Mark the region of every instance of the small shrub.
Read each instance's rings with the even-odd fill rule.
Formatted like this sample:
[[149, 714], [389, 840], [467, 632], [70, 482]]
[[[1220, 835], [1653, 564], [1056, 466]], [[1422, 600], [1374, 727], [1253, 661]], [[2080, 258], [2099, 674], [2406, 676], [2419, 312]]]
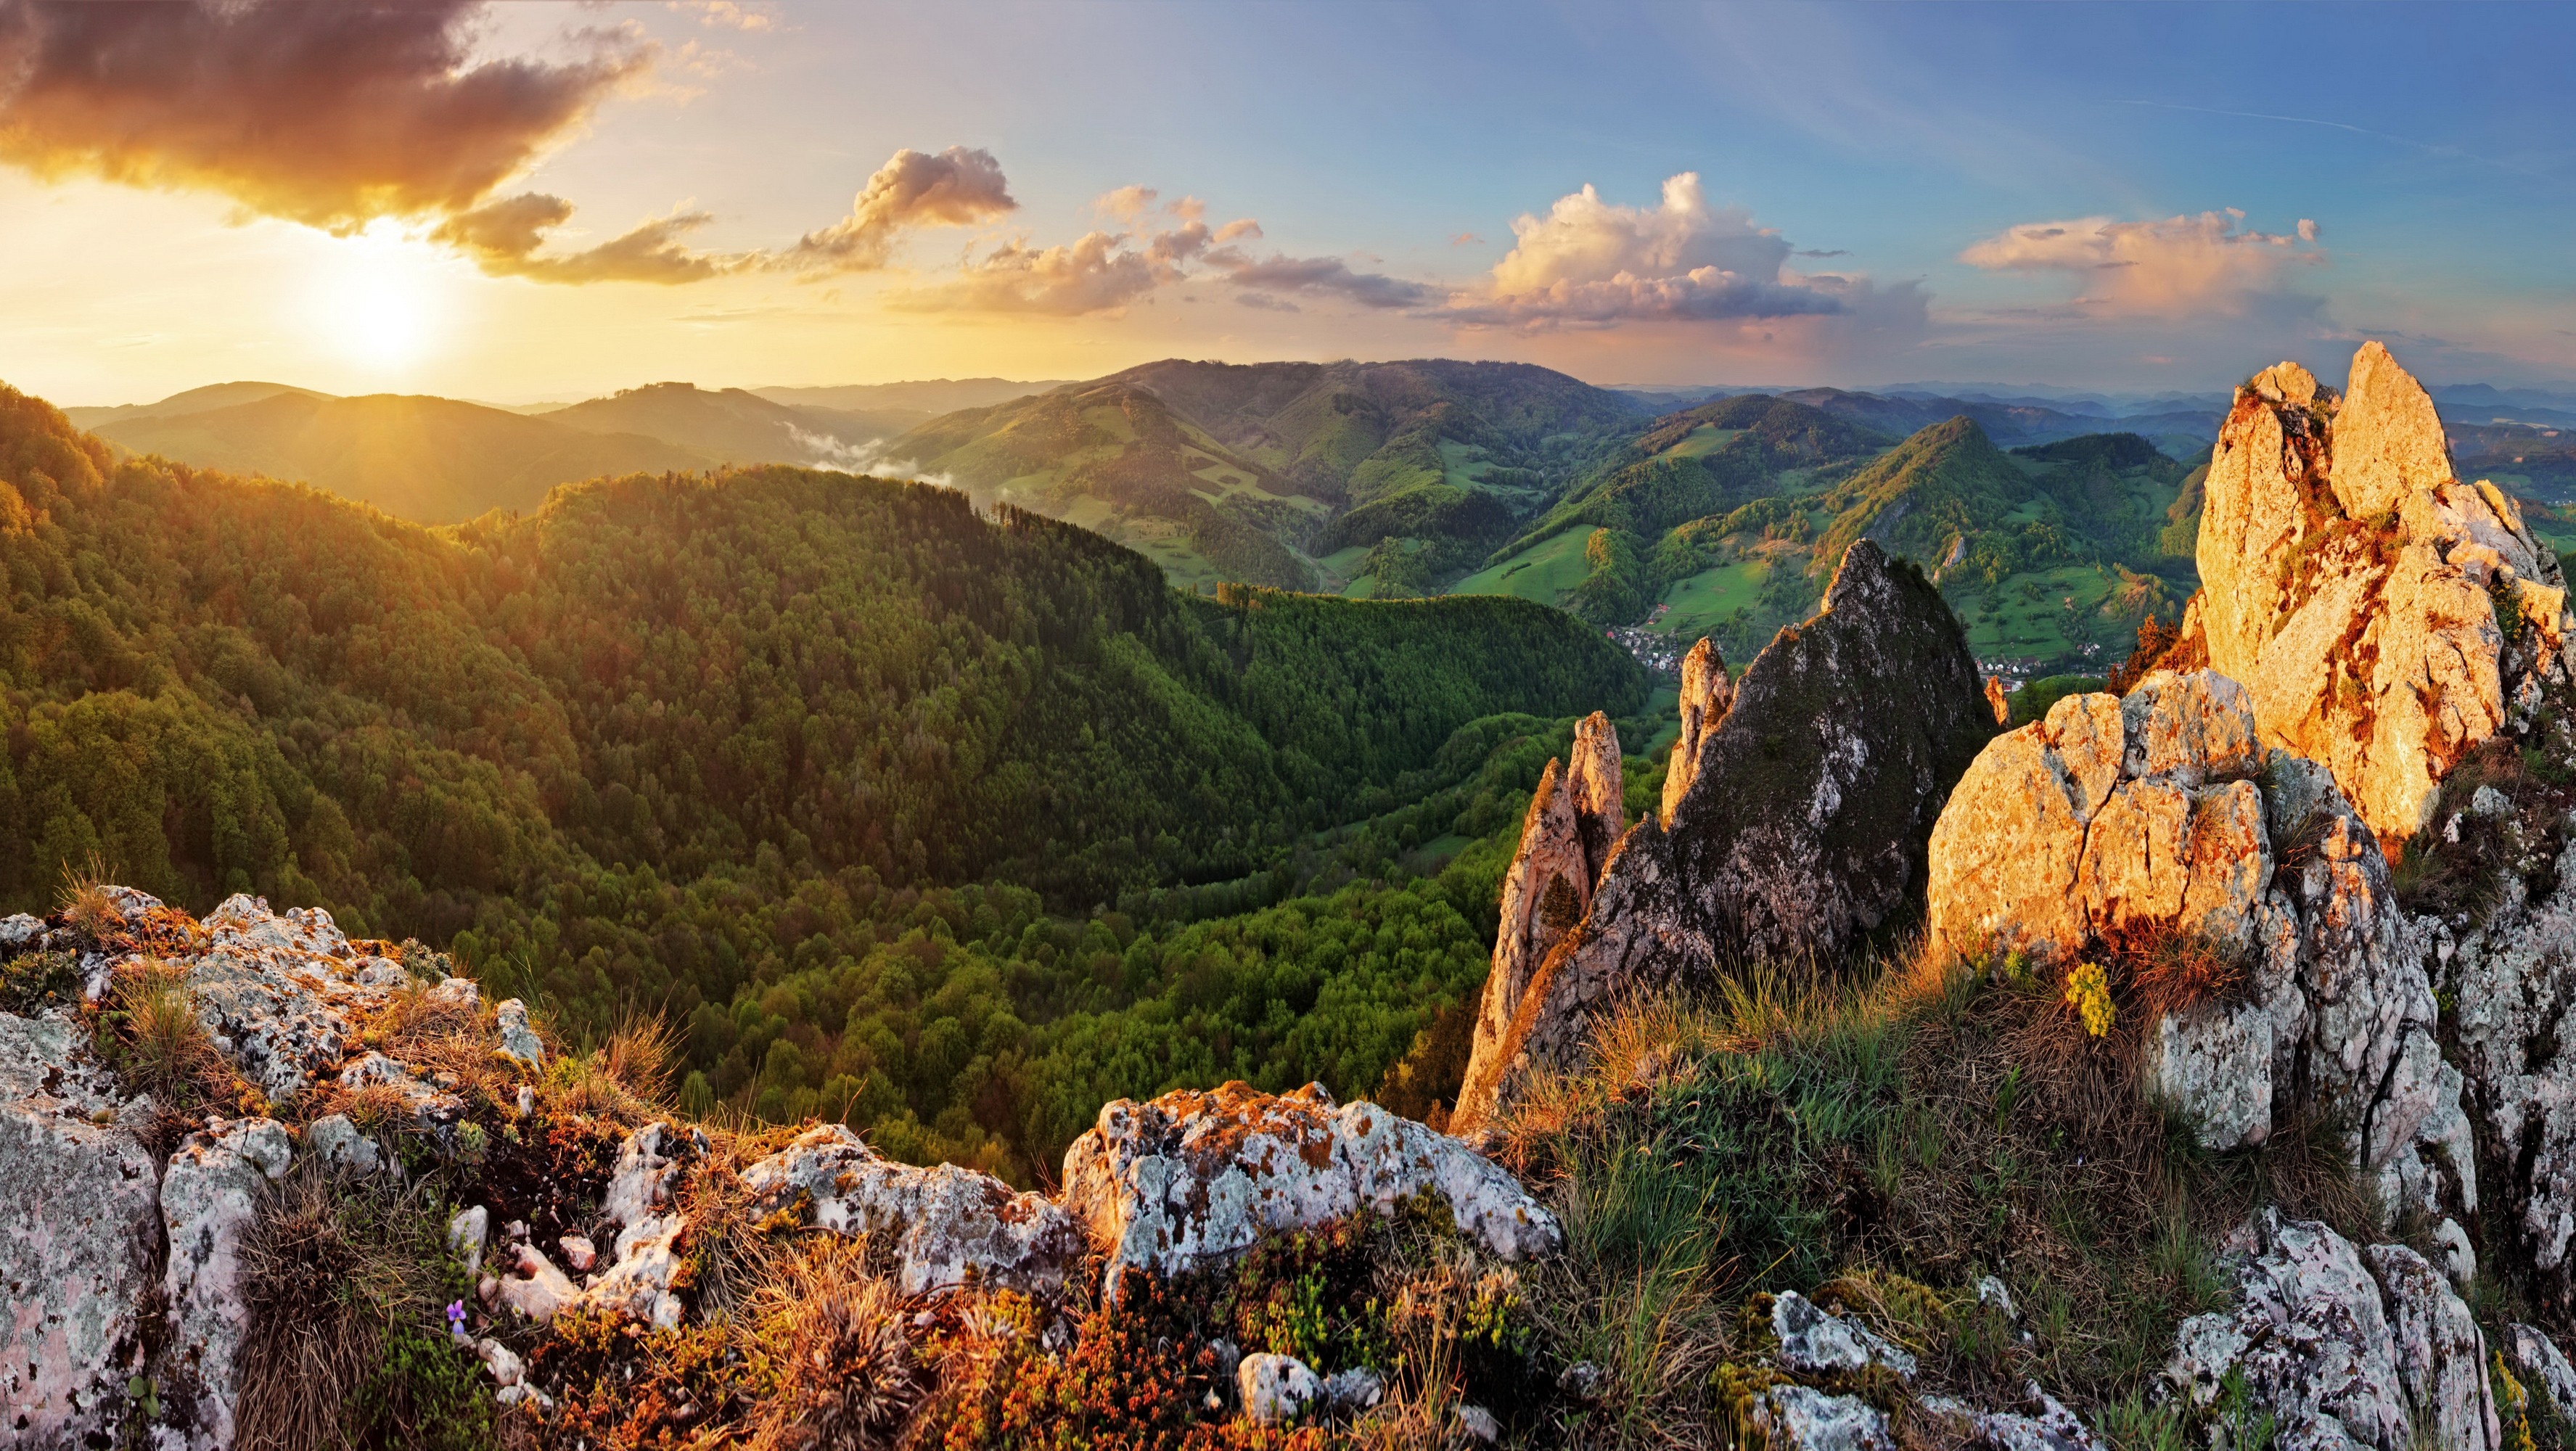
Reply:
[[904, 1329], [906, 1312], [892, 1284], [864, 1272], [864, 1244], [833, 1238], [821, 1242], [754, 1300], [759, 1339], [777, 1355], [779, 1384], [762, 1399], [750, 1439], [755, 1451], [865, 1451], [894, 1445], [924, 1391], [924, 1378]]

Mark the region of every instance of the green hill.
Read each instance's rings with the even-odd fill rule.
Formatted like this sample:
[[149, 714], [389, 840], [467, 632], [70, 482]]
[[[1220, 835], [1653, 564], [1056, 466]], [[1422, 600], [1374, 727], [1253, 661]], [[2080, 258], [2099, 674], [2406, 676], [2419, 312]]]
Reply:
[[1368, 603], [1236, 589], [1208, 599], [1172, 590], [1149, 560], [1082, 530], [1007, 506], [983, 517], [957, 491], [783, 467], [599, 479], [558, 490], [534, 513], [425, 529], [300, 486], [120, 457], [40, 402], [0, 390], [0, 910], [49, 907], [68, 869], [99, 868], [199, 912], [234, 890], [329, 908], [350, 931], [450, 945], [495, 991], [539, 998], [575, 1034], [596, 1034], [629, 1010], [660, 1011], [681, 1030], [683, 1097], [780, 1117], [844, 1113], [891, 1151], [1037, 1173], [1102, 1098], [1229, 1076], [1366, 1093], [1434, 1015], [1471, 996], [1489, 948], [1494, 883], [1531, 780], [1576, 713], [1643, 706], [1647, 680], [1627, 656], [1564, 614], [1504, 599]]
[[1417, 592], [1466, 569], [1640, 421], [1627, 398], [1526, 364], [1429, 362], [1242, 365], [1165, 361], [1033, 397], [946, 415], [899, 438], [888, 451], [928, 475], [952, 477], [982, 498], [1012, 500], [1105, 532], [1156, 558], [1178, 583], [1202, 586], [1229, 579], [1294, 587], [1343, 586], [1385, 568], [1384, 593]]
[[783, 463], [833, 465], [853, 455], [857, 447], [890, 437], [920, 421], [914, 414], [900, 411], [884, 414], [782, 404], [741, 389], [705, 390], [686, 383], [657, 383], [536, 415], [549, 422], [596, 434], [632, 434], [657, 439], [726, 463]]
[[633, 433], [595, 433], [489, 407], [432, 397], [386, 395], [340, 398], [283, 390], [250, 402], [174, 414], [151, 413], [104, 424], [97, 435], [135, 453], [158, 455], [190, 465], [305, 482], [418, 523], [455, 523], [494, 508], [533, 511], [556, 484], [612, 473], [700, 469], [714, 462], [707, 454]]

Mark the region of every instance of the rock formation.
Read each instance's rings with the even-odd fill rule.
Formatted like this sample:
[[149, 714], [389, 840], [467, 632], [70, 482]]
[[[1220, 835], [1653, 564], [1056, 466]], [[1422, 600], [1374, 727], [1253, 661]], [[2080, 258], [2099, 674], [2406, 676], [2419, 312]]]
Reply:
[[1604, 714], [1595, 712], [1578, 723], [1570, 753], [1571, 767], [1551, 758], [1527, 807], [1519, 847], [1502, 883], [1497, 939], [1476, 1030], [1475, 1050], [1488, 1051], [1488, 1038], [1498, 1037], [1533, 973], [1589, 906], [1602, 868], [1625, 829], [1621, 756], [1615, 729]]
[[1681, 674], [1679, 733], [1672, 747], [1662, 794], [1659, 818], [1668, 828], [1679, 804], [1698, 775], [1707, 743], [1726, 717], [1733, 704], [1734, 685], [1712, 639], [1701, 638], [1684, 657]]
[[1462, 1234], [1509, 1260], [1551, 1254], [1562, 1245], [1562, 1229], [1516, 1180], [1460, 1141], [1362, 1101], [1338, 1106], [1319, 1083], [1275, 1097], [1233, 1082], [1213, 1092], [1178, 1091], [1142, 1104], [1122, 1099], [1103, 1106], [1097, 1124], [1069, 1146], [1063, 1168], [1064, 1204], [1107, 1254], [1106, 1283], [1112, 1290], [1128, 1265], [1169, 1275], [1249, 1249], [1263, 1231], [1317, 1227], [1367, 1208], [1384, 1214], [1418, 1195], [1437, 1195]]
[[2302, 1107], [2321, 1107], [2355, 1125], [2354, 1153], [2396, 1207], [2464, 1216], [2477, 1209], [2477, 1183], [2459, 1073], [2441, 1060], [2433, 991], [2408, 939], [2376, 841], [2322, 768], [2259, 744], [2247, 692], [2215, 672], [2153, 672], [2124, 699], [2096, 693], [2061, 698], [2047, 718], [1993, 740], [1956, 786], [1930, 841], [1929, 929], [1937, 941], [1973, 957], [2013, 953], [2061, 967], [2089, 952], [2152, 951], [2175, 943], [2242, 966], [2240, 988], [2169, 1013], [2155, 1025], [2147, 1056], [2151, 1081], [2199, 1119], [2203, 1140], [2215, 1148], [2260, 1143]]
[[2428, 1262], [2404, 1245], [2384, 1244], [2358, 1248], [2321, 1223], [2285, 1220], [2267, 1210], [2232, 1248], [2241, 1299], [2234, 1309], [2193, 1317], [2182, 1324], [2164, 1379], [2195, 1408], [2215, 1406], [2230, 1375], [2240, 1376], [2253, 1404], [2277, 1420], [2278, 1445], [2351, 1446], [2397, 1451], [2430, 1444], [2451, 1451], [2499, 1451], [2504, 1442], [2487, 1368], [2486, 1342], [2465, 1304]]
[[[1736, 684], [1724, 713], [1696, 744], [1689, 779], [1666, 821], [1640, 822], [1612, 851], [1584, 917], [1518, 985], [1499, 970], [1483, 1001], [1475, 1048], [1453, 1122], [1462, 1128], [1490, 1119], [1511, 1101], [1530, 1070], [1569, 1065], [1593, 1017], [1624, 993], [1695, 979], [1721, 962], [1760, 957], [1833, 957], [1905, 906], [1920, 886], [1925, 841], [1950, 787], [1995, 729], [1978, 671], [1957, 621], [1920, 571], [1864, 540], [1847, 551], [1816, 618], [1781, 631]], [[1718, 696], [1711, 677], [1698, 716], [1705, 723]]]
[[893, 1248], [898, 1289], [908, 1295], [965, 1283], [994, 1283], [1034, 1294], [1058, 1290], [1086, 1248], [1079, 1219], [1038, 1193], [1015, 1193], [991, 1176], [947, 1164], [927, 1168], [885, 1161], [844, 1125], [829, 1124], [810, 1129], [790, 1146], [744, 1171], [743, 1182], [758, 1206], [770, 1212], [799, 1209], [814, 1226], [849, 1235], [872, 1235]]
[[2540, 682], [2566, 679], [2575, 627], [2559, 562], [2525, 527], [2517, 505], [2490, 484], [2455, 480], [2439, 420], [2425, 391], [2374, 341], [2354, 356], [2347, 392], [2337, 401], [2294, 363], [2277, 364], [2240, 389], [2213, 453], [2196, 556], [2203, 586], [2185, 628], [2186, 646], [2205, 649], [2208, 664], [2249, 688], [2264, 741], [2326, 765], [2367, 824], [2393, 849], [2424, 824], [2435, 785], [2469, 750], [2536, 702]]

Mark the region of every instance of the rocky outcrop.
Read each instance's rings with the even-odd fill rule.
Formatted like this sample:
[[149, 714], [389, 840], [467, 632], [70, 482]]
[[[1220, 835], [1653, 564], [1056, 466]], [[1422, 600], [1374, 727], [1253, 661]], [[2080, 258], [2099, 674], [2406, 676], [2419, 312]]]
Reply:
[[2296, 364], [2278, 364], [2239, 390], [2213, 454], [2196, 557], [2203, 583], [2193, 617], [2210, 666], [2248, 686], [2265, 742], [2326, 765], [2367, 824], [2392, 848], [2424, 825], [2436, 784], [2471, 749], [2536, 700], [2540, 681], [2566, 679], [2575, 629], [2558, 560], [2531, 535], [2513, 501], [2489, 484], [2455, 480], [2438, 418], [2425, 391], [2374, 341], [2355, 355], [2346, 395], [2336, 401]]
[[832, 1124], [810, 1129], [787, 1148], [747, 1168], [742, 1179], [758, 1205], [771, 1212], [794, 1209], [815, 1227], [850, 1235], [868, 1234], [893, 1247], [896, 1283], [907, 1296], [960, 1284], [993, 1284], [1036, 1294], [1060, 1288], [1085, 1247], [1077, 1217], [1036, 1193], [1016, 1193], [991, 1176], [947, 1164], [925, 1168], [886, 1161], [843, 1125]]
[[36, 1447], [70, 1447], [106, 1430], [124, 1395], [126, 1375], [140, 1360], [141, 1301], [150, 1283], [159, 1236], [155, 1164], [134, 1133], [151, 1108], [148, 1099], [122, 1101], [118, 1084], [88, 1048], [87, 1034], [75, 1018], [57, 1009], [33, 1020], [0, 1014], [0, 1207], [0, 1298], [9, 1307], [0, 1324], [0, 1440]]
[[1734, 684], [1712, 639], [1701, 638], [1684, 657], [1681, 674], [1679, 732], [1671, 749], [1658, 818], [1668, 826], [1678, 806], [1699, 774], [1708, 742], [1724, 721], [1733, 704]]
[[1936, 941], [1975, 958], [2020, 953], [2039, 963], [2065, 965], [2086, 953], [2194, 952], [2238, 969], [2239, 985], [2170, 1011], [2154, 1025], [2145, 1054], [2150, 1082], [2195, 1115], [2211, 1147], [2258, 1144], [2304, 1106], [2355, 1124], [2354, 1153], [2396, 1208], [2465, 1215], [2478, 1207], [2473, 1155], [2457, 1072], [2441, 1060], [2433, 989], [2409, 943], [2377, 842], [2322, 769], [2282, 752], [2260, 749], [2248, 693], [2220, 674], [2153, 672], [2123, 699], [2097, 693], [2060, 699], [2047, 718], [1993, 740], [1961, 780], [1931, 837], [1928, 920]]
[[1602, 868], [1625, 829], [1621, 756], [1615, 729], [1604, 714], [1596, 712], [1578, 723], [1566, 766], [1551, 758], [1527, 808], [1519, 847], [1503, 881], [1496, 944], [1474, 1035], [1476, 1050], [1497, 1045], [1531, 976], [1589, 907]]
[[2539, 1291], [2561, 1312], [2576, 1307], [2576, 1066], [2576, 1035], [2567, 1031], [2568, 1014], [2576, 1007], [2576, 844], [2569, 845], [2556, 860], [2554, 890], [2533, 902], [2520, 875], [2506, 873], [2499, 886], [2505, 898], [2477, 925], [2419, 920], [2416, 942], [2425, 966], [2446, 988], [2455, 1008], [2456, 1041], [2468, 1084], [2468, 1102], [2490, 1152], [2489, 1212], [2483, 1222], [2491, 1253], [2505, 1253], [2526, 1267]]
[[1454, 1122], [1462, 1128], [1491, 1120], [1514, 1100], [1533, 1071], [1570, 1065], [1596, 1015], [1626, 994], [1704, 978], [1720, 963], [1757, 957], [1831, 959], [1909, 904], [1921, 883], [1926, 839], [1951, 785], [1995, 730], [1978, 671], [1956, 619], [1920, 571], [1864, 540], [1847, 551], [1816, 618], [1782, 631], [1738, 680], [1729, 707], [1697, 747], [1696, 765], [1668, 820], [1639, 823], [1612, 852], [1587, 911], [1509, 1003], [1490, 985]]
[[2355, 1246], [2321, 1223], [2283, 1219], [2268, 1210], [2230, 1248], [2242, 1299], [2232, 1310], [2191, 1317], [2182, 1324], [2164, 1376], [2169, 1389], [2204, 1411], [2217, 1405], [2231, 1375], [2240, 1377], [2253, 1406], [2277, 1419], [2278, 1445], [2358, 1446], [2391, 1451], [2432, 1444], [2458, 1451], [2499, 1451], [2503, 1439], [2488, 1373], [2485, 1340], [2465, 1304], [2424, 1258], [2402, 1245]]
[[195, 1414], [188, 1444], [198, 1448], [223, 1448], [232, 1445], [238, 1399], [237, 1353], [249, 1319], [240, 1244], [254, 1220], [261, 1181], [282, 1178], [292, 1162], [292, 1148], [284, 1125], [264, 1117], [228, 1124], [218, 1121], [188, 1139], [171, 1157], [161, 1185], [160, 1206], [166, 1232], [168, 1258], [163, 1293], [172, 1324], [171, 1369], [192, 1386]]
[[1129, 1265], [1171, 1275], [1248, 1250], [1264, 1232], [1317, 1227], [1364, 1210], [1391, 1214], [1401, 1202], [1429, 1193], [1444, 1203], [1461, 1234], [1508, 1260], [1552, 1253], [1562, 1246], [1562, 1228], [1511, 1176], [1458, 1140], [1364, 1102], [1338, 1105], [1319, 1083], [1276, 1097], [1233, 1082], [1211, 1092], [1178, 1091], [1141, 1104], [1122, 1098], [1103, 1107], [1096, 1124], [1069, 1147], [1063, 1165], [1063, 1201], [1107, 1258], [1106, 1281], [1112, 1289]]

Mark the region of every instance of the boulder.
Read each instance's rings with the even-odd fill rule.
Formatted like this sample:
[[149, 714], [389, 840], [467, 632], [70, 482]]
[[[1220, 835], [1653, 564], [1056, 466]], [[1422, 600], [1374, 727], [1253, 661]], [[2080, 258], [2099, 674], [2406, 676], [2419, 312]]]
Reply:
[[2318, 397], [2313, 385], [2281, 387], [2287, 363], [2240, 389], [2213, 454], [2196, 557], [2203, 582], [2195, 613], [2210, 666], [2248, 686], [2264, 742], [2325, 764], [2369, 827], [2391, 848], [2424, 825], [2439, 779], [2472, 748], [2504, 726], [2516, 702], [2534, 700], [2537, 680], [2565, 680], [2575, 628], [2559, 563], [2532, 536], [2513, 501], [2489, 483], [2465, 484], [2453, 478], [2439, 421], [2425, 392], [2375, 341], [2359, 350], [2341, 402]]
[[1453, 1124], [1488, 1123], [1513, 1102], [1533, 1072], [1571, 1065], [1594, 1018], [1625, 995], [1707, 978], [1720, 963], [1752, 958], [1831, 960], [1917, 899], [1927, 839], [1949, 789], [1995, 731], [1978, 670], [1957, 620], [1920, 570], [1863, 540], [1847, 550], [1816, 618], [1781, 631], [1736, 684], [1728, 710], [1701, 742], [1690, 780], [1665, 821], [1640, 822], [1610, 855], [1584, 917], [1535, 969], [1506, 1015], [1491, 984]]
[[2066, 966], [2088, 951], [2151, 950], [2178, 936], [2243, 966], [2238, 992], [2169, 1012], [2151, 1028], [2145, 1062], [2149, 1084], [2194, 1115], [2211, 1148], [2258, 1144], [2303, 1106], [2322, 1107], [2356, 1125], [2353, 1157], [2376, 1176], [2393, 1209], [2474, 1210], [2477, 1185], [2457, 1073], [2440, 1060], [2437, 1007], [2374, 837], [2320, 766], [2259, 746], [2249, 693], [2221, 674], [2153, 672], [2120, 700], [2103, 693], [2062, 698], [2045, 719], [1995, 739], [1962, 778], [1931, 837], [1927, 917], [1934, 939], [1970, 957], [2020, 953], [2039, 963]]
[[2546, 1334], [2527, 1324], [2516, 1323], [2507, 1327], [2505, 1349], [2510, 1368], [2521, 1382], [2528, 1401], [2546, 1404], [2561, 1420], [2576, 1419], [2576, 1369]]
[[1285, 1354], [1259, 1353], [1243, 1357], [1237, 1368], [1238, 1389], [1245, 1415], [1258, 1425], [1275, 1426], [1290, 1424], [1325, 1401], [1325, 1382], [1304, 1362]]
[[1263, 1232], [1313, 1228], [1367, 1209], [1386, 1214], [1419, 1195], [1437, 1194], [1463, 1235], [1508, 1260], [1552, 1253], [1562, 1246], [1562, 1228], [1511, 1176], [1460, 1141], [1362, 1101], [1338, 1106], [1319, 1083], [1275, 1097], [1235, 1081], [1212, 1092], [1178, 1091], [1142, 1104], [1122, 1099], [1104, 1106], [1095, 1125], [1068, 1147], [1063, 1170], [1063, 1202], [1107, 1258], [1106, 1283], [1113, 1291], [1127, 1266], [1172, 1275], [1249, 1249]]
[[255, 1216], [261, 1181], [281, 1178], [290, 1166], [293, 1148], [284, 1125], [264, 1118], [228, 1123], [217, 1120], [205, 1131], [190, 1135], [172, 1155], [162, 1179], [160, 1205], [169, 1249], [163, 1295], [170, 1320], [169, 1366], [192, 1388], [193, 1421], [188, 1434], [191, 1448], [225, 1448], [232, 1444], [238, 1395], [237, 1355], [248, 1317], [240, 1245]]
[[124, 1400], [125, 1378], [140, 1358], [140, 1315], [151, 1285], [159, 1235], [155, 1166], [132, 1129], [149, 1111], [148, 1099], [121, 1107], [116, 1080], [89, 1050], [87, 1032], [78, 1020], [56, 1009], [34, 1019], [0, 1013], [0, 1206], [0, 1294], [9, 1308], [0, 1318], [0, 1438], [31, 1447], [72, 1447], [108, 1433]]
[[948, 1163], [926, 1168], [886, 1161], [845, 1125], [831, 1124], [811, 1129], [783, 1150], [746, 1168], [741, 1179], [757, 1205], [771, 1212], [798, 1208], [807, 1224], [847, 1235], [869, 1235], [892, 1246], [897, 1286], [907, 1295], [958, 1284], [993, 1284], [1036, 1294], [1060, 1287], [1084, 1250], [1081, 1226], [1074, 1214], [1036, 1193], [1015, 1192], [996, 1178]]
[[533, 1320], [544, 1322], [583, 1303], [584, 1293], [536, 1247], [522, 1242], [503, 1246], [493, 1257], [494, 1266], [504, 1271], [498, 1282], [498, 1295], [502, 1303]]
[[1886, 1369], [1902, 1380], [1911, 1380], [1919, 1369], [1914, 1356], [1860, 1324], [1832, 1314], [1795, 1291], [1783, 1291], [1773, 1298], [1771, 1322], [1784, 1368], [1801, 1375], [1856, 1375], [1875, 1367]]
[[1598, 711], [1578, 723], [1567, 767], [1551, 759], [1527, 807], [1520, 843], [1502, 883], [1496, 944], [1473, 1038], [1476, 1048], [1498, 1047], [1532, 974], [1588, 909], [1603, 864], [1625, 829], [1620, 751], [1614, 726]]
[[1827, 1394], [1802, 1385], [1786, 1384], [1769, 1387], [1755, 1401], [1751, 1419], [1769, 1446], [1784, 1451], [1895, 1451], [1896, 1443], [1885, 1414], [1857, 1396]]
[[2404, 1245], [2355, 1246], [2321, 1223], [2283, 1219], [2269, 1210], [2247, 1227], [2233, 1253], [2242, 1300], [2234, 1309], [2191, 1317], [2179, 1327], [2164, 1379], [2197, 1409], [2215, 1407], [2231, 1374], [2239, 1374], [2253, 1404], [2276, 1418], [2282, 1445], [2353, 1445], [2395, 1451], [2426, 1443], [2462, 1451], [2498, 1451], [2501, 1441], [2482, 1337], [2466, 1307], [2439, 1273]]
[[1699, 773], [1707, 743], [1724, 721], [1733, 704], [1734, 684], [1712, 639], [1701, 638], [1684, 657], [1679, 701], [1680, 727], [1670, 755], [1661, 798], [1660, 819], [1668, 826], [1678, 805]]
[[323, 909], [293, 909], [273, 914], [264, 899], [236, 893], [203, 921], [209, 945], [187, 961], [186, 984], [215, 1047], [274, 1098], [288, 1098], [339, 1064], [365, 1017], [382, 1007], [410, 978], [397, 961], [359, 953]]
[[499, 1034], [499, 1051], [529, 1068], [542, 1068], [546, 1059], [542, 1041], [531, 1027], [524, 1001], [514, 998], [502, 1001], [496, 1008], [496, 1023]]

